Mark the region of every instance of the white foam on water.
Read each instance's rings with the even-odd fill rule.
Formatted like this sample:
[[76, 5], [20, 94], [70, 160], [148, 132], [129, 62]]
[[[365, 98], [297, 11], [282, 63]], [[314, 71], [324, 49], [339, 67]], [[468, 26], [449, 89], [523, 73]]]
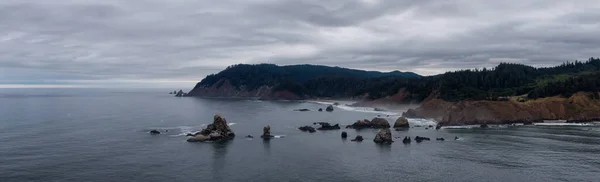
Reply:
[[534, 123], [535, 126], [596, 126], [592, 123]]
[[236, 124], [238, 123], [228, 123], [228, 126], [231, 126]]
[[[410, 126], [422, 126], [426, 127], [430, 125], [436, 126], [437, 124], [437, 122], [433, 120], [428, 119], [414, 118], [407, 118], [408, 122], [409, 122]], [[394, 121], [391, 122], [395, 122], [395, 119]]]
[[469, 129], [473, 128], [480, 127], [479, 125], [466, 125], [462, 126], [445, 126], [441, 128], [448, 129]]
[[309, 102], [324, 105], [331, 105], [335, 108], [336, 108], [348, 111], [360, 112], [373, 113], [383, 115], [397, 116], [401, 114], [400, 113], [388, 111], [375, 111], [375, 108], [373, 107], [355, 107], [346, 105], [344, 104], [348, 104], [346, 100], [346, 102], [342, 101], [336, 102], [341, 104], [337, 105], [333, 105], [334, 103], [335, 102], [319, 101], [307, 101]]
[[283, 138], [287, 135], [274, 135], [274, 138]]

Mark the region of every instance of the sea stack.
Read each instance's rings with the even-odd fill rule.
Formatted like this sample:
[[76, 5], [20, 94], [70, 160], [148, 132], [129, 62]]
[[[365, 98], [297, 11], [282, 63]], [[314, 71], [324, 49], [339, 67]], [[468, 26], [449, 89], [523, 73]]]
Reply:
[[395, 122], [393, 126], [395, 128], [410, 128], [410, 126], [408, 120], [404, 117], [399, 117]]
[[214, 118], [213, 123], [208, 125], [206, 128], [187, 139], [188, 142], [196, 142], [215, 141], [228, 140], [232, 139], [236, 136], [235, 135], [229, 127], [226, 120], [220, 116], [215, 114]]
[[341, 133], [341, 137], [344, 139], [346, 139], [348, 135], [347, 136], [347, 131], [346, 133], [345, 131]]
[[275, 136], [271, 135], [270, 130], [270, 126], [265, 126], [263, 129], [263, 135], [261, 135], [261, 138], [265, 139], [263, 140], [268, 140], [274, 138], [274, 137]]
[[179, 90], [176, 94], [175, 96], [178, 97], [182, 97], [186, 94], [181, 90]]
[[383, 128], [385, 129], [381, 129], [377, 135], [375, 137], [373, 141], [376, 143], [383, 144], [389, 144], [393, 143], [392, 136], [391, 132], [389, 128]]
[[334, 109], [332, 105], [329, 105], [326, 109], [327, 112], [333, 112], [334, 110]]

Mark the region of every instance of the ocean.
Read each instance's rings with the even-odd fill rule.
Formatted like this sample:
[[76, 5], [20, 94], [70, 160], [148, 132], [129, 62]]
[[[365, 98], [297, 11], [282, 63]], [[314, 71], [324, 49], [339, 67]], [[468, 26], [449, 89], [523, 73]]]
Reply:
[[[377, 145], [372, 141], [378, 130], [372, 129], [357, 130], [347, 129], [309, 133], [301, 132], [296, 128], [318, 122], [326, 122], [348, 125], [359, 119], [371, 119], [379, 115], [393, 123], [401, 111], [376, 112], [366, 108], [336, 107], [334, 112], [316, 112], [320, 108], [325, 108], [327, 103], [302, 101], [268, 101], [233, 99], [178, 98], [168, 94], [169, 90], [135, 89], [124, 90], [112, 89], [0, 89], [0, 181], [250, 181], [514, 181], [600, 181], [600, 128], [596, 125], [565, 125], [555, 124], [532, 126], [494, 126], [484, 129], [476, 127], [451, 127], [438, 130], [415, 127], [405, 131], [391, 131], [394, 137], [423, 136], [433, 140], [406, 145], [398, 138], [392, 145]], [[223, 116], [237, 136], [229, 142], [209, 143], [187, 143], [185, 134], [198, 131], [211, 123], [215, 113]], [[278, 138], [268, 141], [261, 140], [262, 128], [268, 125]], [[341, 131], [347, 131], [350, 139], [360, 134], [366, 139], [362, 142], [351, 142], [340, 138]], [[411, 125], [436, 125], [433, 121], [421, 119], [408, 119]], [[155, 129], [164, 133], [150, 136], [149, 131]], [[303, 108], [314, 110], [309, 112], [296, 112], [292, 110]], [[245, 135], [253, 135], [256, 139], [246, 139]], [[434, 141], [441, 136], [446, 141]]]

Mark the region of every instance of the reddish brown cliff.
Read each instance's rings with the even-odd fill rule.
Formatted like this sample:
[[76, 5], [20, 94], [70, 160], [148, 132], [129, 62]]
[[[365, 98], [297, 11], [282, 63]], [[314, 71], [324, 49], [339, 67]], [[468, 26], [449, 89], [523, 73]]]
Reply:
[[600, 100], [589, 97], [589, 93], [579, 92], [567, 98], [557, 96], [519, 102], [514, 99], [507, 101], [469, 101], [449, 102], [433, 97], [426, 99], [418, 108], [408, 110], [403, 116], [410, 117], [431, 118], [436, 120], [442, 125], [492, 124], [498, 124], [524, 122], [536, 122], [544, 120], [590, 121], [600, 119]]

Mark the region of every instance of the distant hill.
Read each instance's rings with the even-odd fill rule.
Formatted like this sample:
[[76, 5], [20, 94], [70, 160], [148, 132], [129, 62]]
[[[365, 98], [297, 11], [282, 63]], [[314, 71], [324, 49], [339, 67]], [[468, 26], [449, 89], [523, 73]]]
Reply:
[[[237, 97], [264, 97], [276, 91], [288, 91], [296, 95], [300, 98], [307, 96], [340, 97], [347, 96], [352, 93], [337, 94], [338, 91], [343, 91], [339, 85], [337, 90], [326, 90], [315, 88], [329, 81], [338, 83], [342, 80], [346, 80], [353, 84], [367, 80], [386, 77], [407, 79], [414, 78], [420, 78], [420, 75], [410, 72], [402, 72], [398, 71], [388, 72], [367, 71], [336, 67], [332, 67], [316, 65], [301, 65], [279, 66], [272, 64], [259, 64], [253, 65], [243, 64], [239, 64], [228, 67], [224, 70], [216, 74], [209, 75], [196, 85], [192, 91], [190, 91], [189, 96]], [[251, 93], [259, 90], [263, 91], [268, 88], [269, 91], [258, 93]], [[308, 91], [310, 87], [311, 91]]]

